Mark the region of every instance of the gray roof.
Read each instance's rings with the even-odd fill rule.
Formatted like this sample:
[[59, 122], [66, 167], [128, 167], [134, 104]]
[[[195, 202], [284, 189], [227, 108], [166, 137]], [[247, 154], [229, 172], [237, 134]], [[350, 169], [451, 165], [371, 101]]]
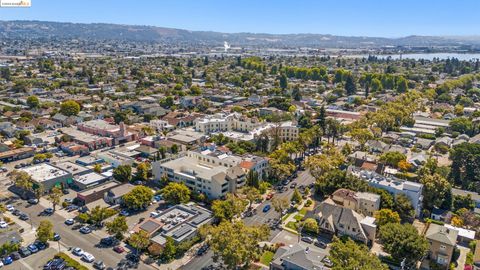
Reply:
[[274, 263], [281, 266], [283, 261], [295, 265], [299, 267], [294, 269], [314, 270], [315, 269], [323, 269], [323, 264], [321, 261], [326, 257], [326, 253], [321, 250], [314, 247], [306, 247], [299, 243], [294, 245], [291, 247], [280, 247], [275, 254], [274, 258]]
[[456, 241], [458, 233], [458, 231], [444, 227], [444, 226], [431, 223], [425, 235], [428, 240], [431, 240], [439, 242], [447, 245], [454, 246], [456, 245]]

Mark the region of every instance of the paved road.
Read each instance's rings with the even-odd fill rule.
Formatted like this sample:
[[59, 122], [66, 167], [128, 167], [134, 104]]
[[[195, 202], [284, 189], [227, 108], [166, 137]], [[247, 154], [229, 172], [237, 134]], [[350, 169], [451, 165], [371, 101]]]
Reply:
[[[272, 209], [265, 213], [262, 211], [264, 206], [271, 203], [268, 201], [263, 201], [257, 208], [257, 214], [251, 217], [248, 217], [244, 219], [245, 224], [250, 226], [254, 225], [258, 225], [265, 224], [268, 219], [279, 218], [280, 214], [275, 211], [272, 206]], [[213, 253], [211, 250], [202, 256], [193, 258], [190, 262], [180, 269], [186, 270], [195, 269], [201, 270], [202, 268], [213, 264]], [[298, 173], [298, 177], [292, 181], [297, 183], [297, 185], [303, 185], [307, 186], [315, 181], [314, 177], [307, 171], [302, 171]], [[293, 189], [288, 188], [288, 191], [281, 193], [275, 193], [274, 197], [282, 198], [286, 198], [290, 199], [293, 193]], [[279, 230], [272, 230], [270, 236], [269, 240], [271, 240], [277, 236], [277, 235], [283, 231]]]
[[[103, 260], [107, 266], [115, 267], [119, 261], [125, 257], [125, 254], [117, 254], [110, 248], [99, 248], [94, 246], [97, 245], [104, 234], [99, 233], [95, 231], [86, 235], [82, 234], [77, 230], [72, 230], [72, 226], [68, 226], [64, 224], [65, 218], [56, 213], [50, 216], [39, 216], [38, 214], [43, 211], [44, 208], [40, 204], [36, 205], [29, 205], [24, 201], [19, 201], [15, 204], [15, 207], [23, 212], [29, 214], [31, 223], [34, 227], [38, 226], [39, 222], [44, 219], [50, 220], [54, 225], [55, 232], [59, 233], [62, 238], [60, 244], [66, 247], [79, 247], [95, 256], [96, 260]], [[140, 265], [138, 269], [152, 269], [150, 266]], [[52, 248], [58, 248], [55, 244]], [[75, 255], [71, 254], [69, 255], [73, 256]]]

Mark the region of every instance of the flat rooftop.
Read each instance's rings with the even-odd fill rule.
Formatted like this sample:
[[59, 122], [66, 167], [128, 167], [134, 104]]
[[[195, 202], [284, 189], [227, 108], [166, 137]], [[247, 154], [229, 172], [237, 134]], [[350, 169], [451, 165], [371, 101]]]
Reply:
[[74, 181], [80, 183], [84, 185], [88, 185], [96, 183], [104, 180], [106, 177], [100, 174], [93, 172], [87, 174], [76, 176], [75, 175]]
[[47, 163], [43, 163], [21, 169], [21, 171], [27, 172], [32, 178], [35, 181], [39, 183], [50, 180], [55, 179], [60, 177], [64, 177], [70, 175], [70, 173], [66, 171], [51, 165]]
[[72, 174], [73, 175], [82, 174], [86, 172], [91, 171], [91, 169], [72, 162], [70, 161], [66, 161], [68, 162], [64, 162], [55, 164], [55, 166], [64, 170]]
[[160, 165], [166, 168], [172, 169], [175, 173], [186, 176], [193, 179], [194, 178], [199, 177], [203, 179], [211, 179], [211, 177], [219, 173], [226, 172], [228, 168], [223, 166], [217, 165], [212, 165], [198, 162], [198, 160], [194, 158], [185, 156], [180, 158], [163, 163]]

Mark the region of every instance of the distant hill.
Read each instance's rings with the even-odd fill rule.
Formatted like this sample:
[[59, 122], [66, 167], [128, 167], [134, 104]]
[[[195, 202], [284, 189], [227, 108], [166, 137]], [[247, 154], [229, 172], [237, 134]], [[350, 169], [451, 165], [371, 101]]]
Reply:
[[429, 36], [412, 36], [397, 38], [339, 36], [324, 34], [273, 34], [251, 33], [225, 33], [206, 31], [191, 31], [179, 29], [150, 26], [130, 25], [95, 23], [89, 24], [33, 21], [0, 21], [0, 39], [5, 38], [52, 39], [50, 38], [65, 39], [121, 40], [145, 42], [157, 42], [174, 43], [179, 42], [221, 45], [225, 40], [236, 46], [296, 47], [349, 48], [361, 48], [389, 46], [464, 46], [480, 48], [480, 36], [453, 37]]

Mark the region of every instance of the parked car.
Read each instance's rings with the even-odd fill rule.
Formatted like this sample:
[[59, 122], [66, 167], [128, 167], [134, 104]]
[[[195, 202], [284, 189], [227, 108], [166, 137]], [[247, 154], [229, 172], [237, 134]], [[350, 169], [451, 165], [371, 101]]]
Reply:
[[297, 182], [296, 184], [295, 182], [291, 184], [290, 187], [292, 189], [293, 189], [297, 186]]
[[16, 209], [15, 208], [12, 212], [13, 215], [18, 216], [22, 213], [20, 210]]
[[43, 242], [37, 240], [37, 241], [34, 242], [34, 244], [39, 250], [43, 250], [47, 248], [47, 244]]
[[70, 198], [66, 198], [65, 197], [64, 202], [69, 203], [73, 203], [73, 200], [75, 199]]
[[130, 253], [126, 255], [126, 259], [133, 262], [139, 262], [140, 258], [139, 255], [132, 253]]
[[6, 205], [6, 210], [10, 212], [12, 212], [16, 209], [11, 205]]
[[159, 214], [160, 213], [153, 211], [155, 212], [150, 212], [150, 217], [154, 218], [158, 216]]
[[123, 247], [119, 246], [116, 246], [112, 249], [117, 253], [123, 253], [125, 250]]
[[61, 238], [61, 236], [57, 233], [55, 232], [53, 236], [53, 240], [55, 241], [59, 241]]
[[64, 260], [60, 258], [55, 258], [57, 259], [53, 259], [47, 262], [48, 263], [44, 265], [43, 269], [46, 270], [50, 270], [65, 269], [66, 264]]
[[85, 226], [81, 228], [80, 229], [79, 231], [84, 234], [88, 234], [91, 233], [91, 228], [87, 226]]
[[271, 200], [273, 198], [274, 194], [275, 193], [269, 193], [266, 197], [267, 200]]
[[18, 252], [14, 252], [10, 254], [10, 257], [15, 261], [20, 259], [21, 257], [21, 256]]
[[307, 243], [311, 244], [315, 241], [310, 237], [302, 237], [301, 239], [302, 241]]
[[54, 212], [53, 208], [47, 208], [45, 209], [44, 209], [43, 213], [47, 215], [52, 215]]
[[29, 198], [28, 203], [33, 205], [38, 204], [39, 200], [34, 198], [31, 199], [30, 200]]
[[314, 245], [320, 248], [325, 249], [327, 248], [327, 244], [320, 240], [315, 239], [317, 240], [314, 241]]
[[74, 224], [75, 223], [74, 219], [66, 219], [64, 223], [67, 225], [69, 225], [69, 226]]
[[8, 224], [4, 221], [0, 221], [0, 228], [8, 228]]
[[210, 245], [206, 244], [202, 246], [201, 246], [197, 252], [197, 255], [200, 256], [201, 256], [207, 252], [209, 248], [209, 246]]
[[89, 263], [93, 263], [91, 262], [95, 261], [95, 257], [91, 254], [87, 252], [84, 252], [82, 256], [81, 255], [81, 259]]
[[68, 189], [64, 189], [62, 190], [63, 194], [65, 194], [66, 195], [70, 193]]
[[118, 243], [117, 239], [111, 236], [110, 237], [106, 237], [101, 239], [100, 242], [101, 245], [104, 246], [112, 246]]
[[84, 251], [80, 248], [77, 247], [73, 249], [72, 252], [74, 255], [78, 256], [82, 256], [84, 253]]
[[71, 212], [76, 210], [80, 208], [76, 205], [72, 204], [68, 205], [65, 209], [66, 211]]
[[24, 221], [29, 220], [29, 216], [27, 214], [23, 213], [22, 212], [19, 216], [19, 219]]
[[121, 210], [121, 212], [119, 214], [123, 216], [128, 216], [131, 214], [125, 209]]
[[8, 265], [12, 263], [13, 263], [13, 259], [9, 256], [7, 256], [2, 259], [4, 260], [2, 260], [4, 265]]
[[22, 257], [29, 257], [27, 256], [31, 255], [31, 253], [27, 247], [20, 247], [19, 252]]
[[97, 261], [93, 264], [94, 268], [101, 270], [105, 269], [106, 267], [104, 263], [102, 262], [104, 261]]
[[37, 253], [39, 250], [35, 244], [30, 244], [28, 247], [29, 251], [32, 253]]
[[268, 212], [271, 208], [271, 206], [269, 205], [265, 205], [263, 209], [264, 214], [265, 213]]

